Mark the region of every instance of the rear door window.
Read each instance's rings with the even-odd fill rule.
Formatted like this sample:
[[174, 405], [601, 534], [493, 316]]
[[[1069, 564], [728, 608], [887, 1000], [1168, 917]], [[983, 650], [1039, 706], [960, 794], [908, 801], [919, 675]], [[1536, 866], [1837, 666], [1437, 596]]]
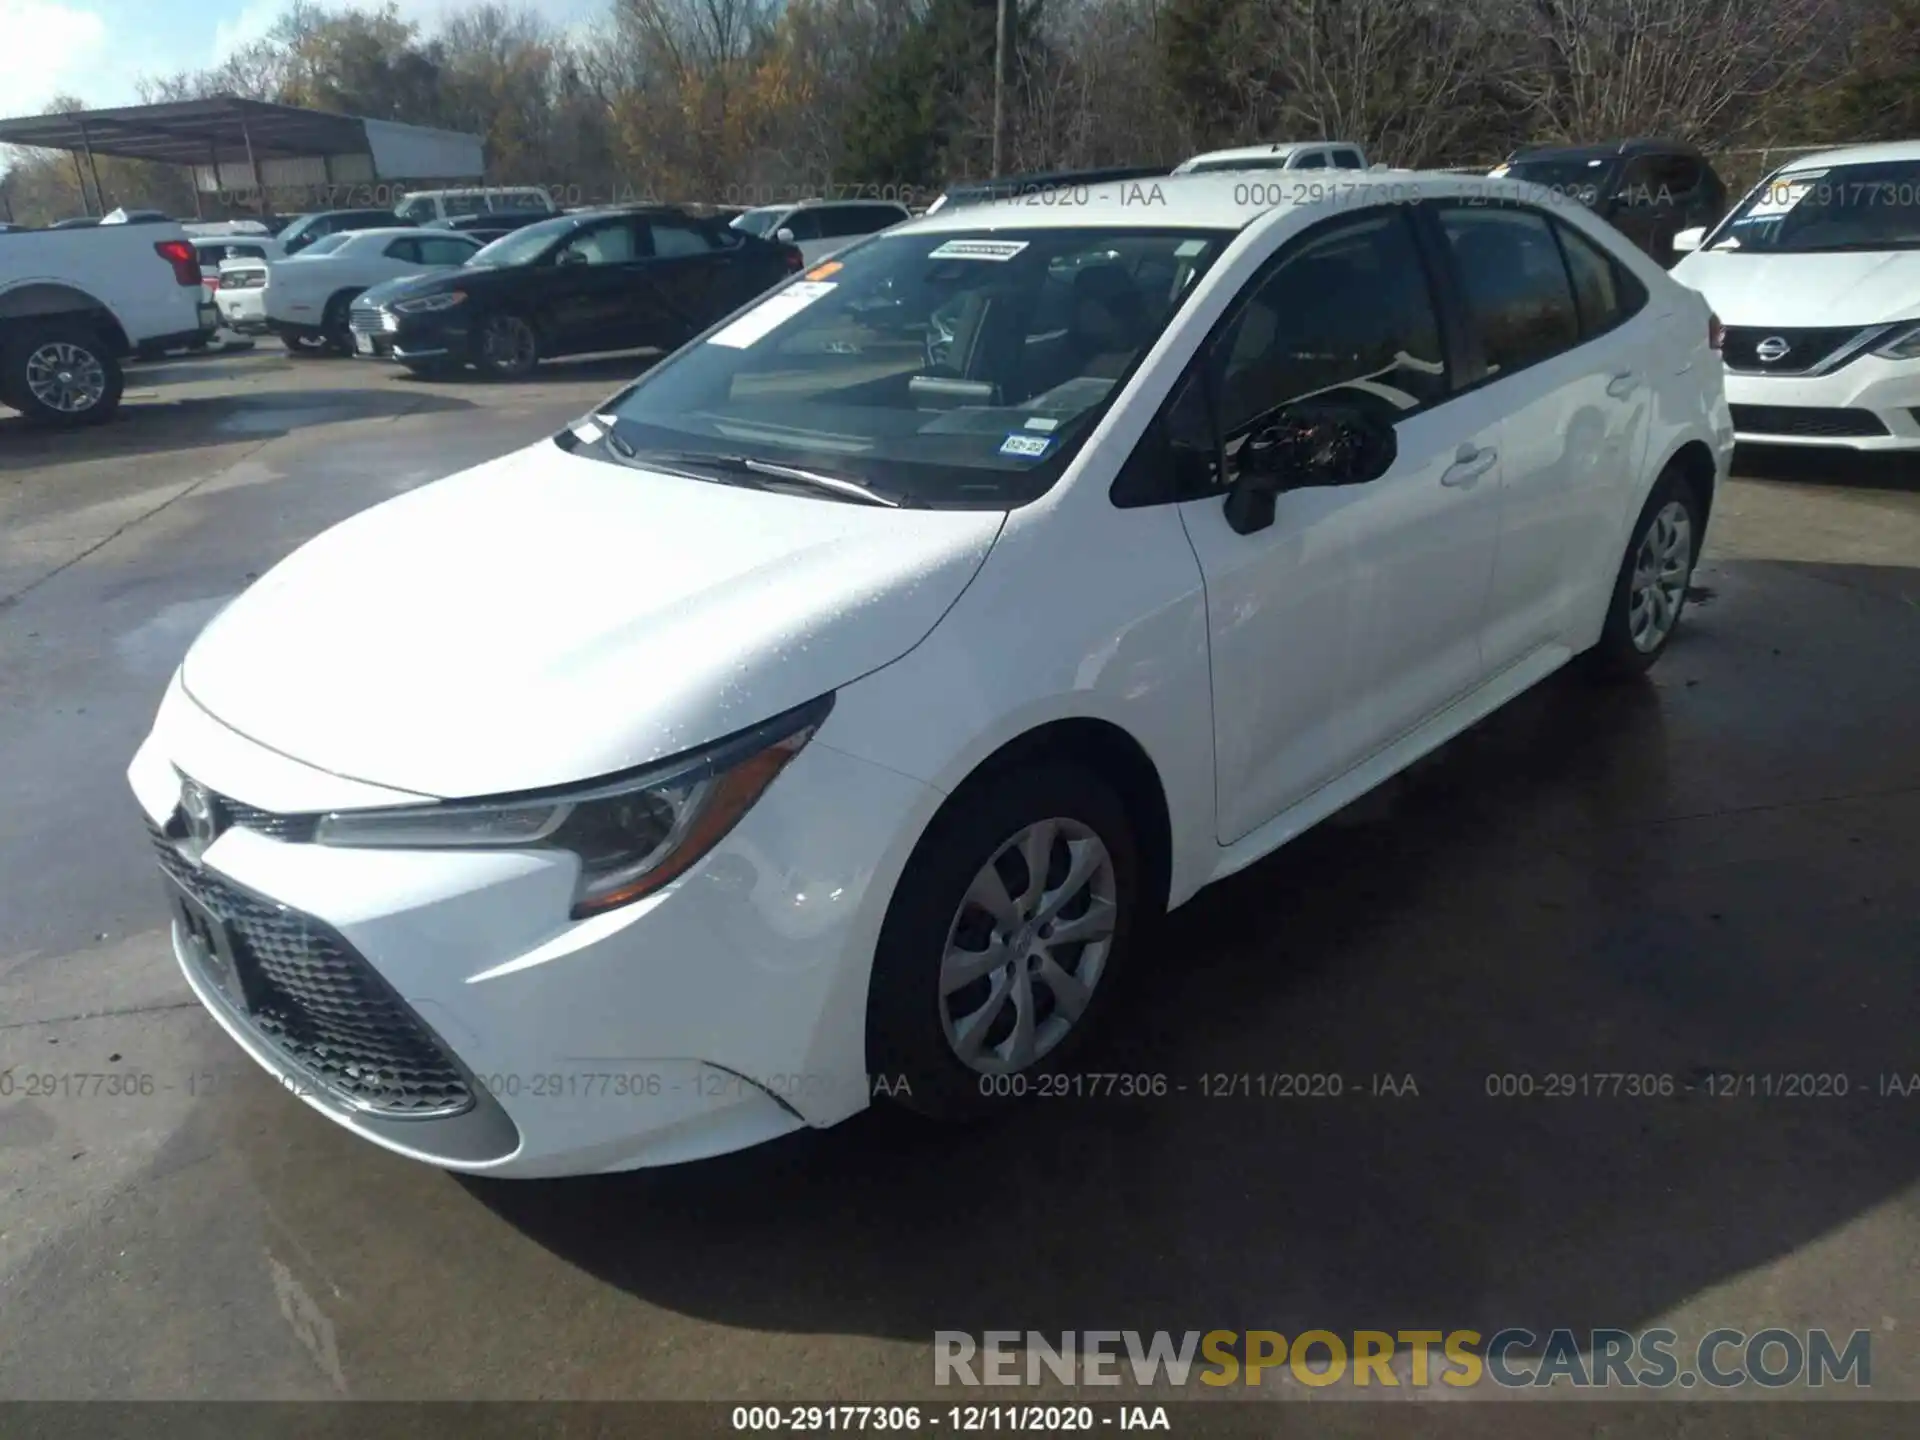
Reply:
[[1477, 334], [1490, 377], [1511, 373], [1573, 347], [1580, 339], [1580, 321], [1566, 264], [1546, 217], [1520, 208], [1440, 207], [1438, 217], [1453, 257], [1469, 319]]

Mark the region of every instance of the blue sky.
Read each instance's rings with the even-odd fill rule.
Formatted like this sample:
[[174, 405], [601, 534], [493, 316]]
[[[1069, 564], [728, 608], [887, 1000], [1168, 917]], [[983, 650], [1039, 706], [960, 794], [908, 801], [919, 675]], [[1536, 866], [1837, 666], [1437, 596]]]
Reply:
[[[56, 94], [77, 94], [92, 107], [137, 103], [136, 82], [141, 75], [205, 68], [266, 31], [287, 0], [0, 0], [0, 117], [39, 112]], [[533, 8], [557, 22], [573, 22], [594, 16], [606, 8], [605, 0], [540, 0]], [[431, 29], [435, 19], [460, 6], [460, 0], [397, 0], [401, 14]], [[347, 0], [330, 0], [329, 8], [348, 8]]]

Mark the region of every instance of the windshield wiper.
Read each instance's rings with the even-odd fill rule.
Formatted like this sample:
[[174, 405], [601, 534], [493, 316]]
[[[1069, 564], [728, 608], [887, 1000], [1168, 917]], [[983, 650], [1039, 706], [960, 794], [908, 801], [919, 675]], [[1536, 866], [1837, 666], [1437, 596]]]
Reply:
[[678, 451], [637, 451], [622, 441], [615, 443], [615, 433], [610, 430], [607, 439], [614, 453], [637, 465], [648, 465], [656, 462], [675, 467], [716, 470], [737, 476], [758, 475], [805, 485], [853, 503], [861, 503], [891, 508], [902, 508], [902, 501], [845, 478], [738, 454]]

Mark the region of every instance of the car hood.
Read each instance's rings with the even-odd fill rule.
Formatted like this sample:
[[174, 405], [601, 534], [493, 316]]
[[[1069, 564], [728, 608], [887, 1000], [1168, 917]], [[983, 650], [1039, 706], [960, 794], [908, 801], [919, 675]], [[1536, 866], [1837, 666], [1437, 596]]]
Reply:
[[1671, 273], [1675, 280], [1701, 292], [1723, 322], [1730, 325], [1822, 328], [1841, 326], [1864, 326], [1888, 321], [1920, 317], [1920, 251], [1831, 252], [1770, 255], [1717, 250], [1694, 252], [1683, 257]]
[[919, 643], [970, 583], [1004, 522], [1003, 512], [887, 509], [658, 474], [573, 455], [548, 441], [383, 503], [325, 532], [285, 559], [218, 615], [188, 651], [181, 677], [188, 694], [222, 723], [270, 748], [345, 777], [437, 797], [477, 796], [566, 784], [641, 766], [740, 730], [890, 663]]
[[463, 281], [471, 272], [462, 266], [424, 272], [383, 281], [364, 290], [357, 298], [357, 302], [382, 307], [418, 294], [435, 293], [454, 288], [464, 288], [453, 283], [457, 277]]

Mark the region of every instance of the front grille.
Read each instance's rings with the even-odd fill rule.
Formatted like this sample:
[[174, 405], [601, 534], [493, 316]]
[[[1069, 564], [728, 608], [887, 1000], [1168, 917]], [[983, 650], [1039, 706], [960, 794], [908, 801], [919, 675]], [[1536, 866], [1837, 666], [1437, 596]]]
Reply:
[[349, 308], [349, 327], [352, 332], [367, 334], [380, 334], [386, 329], [382, 312], [374, 307], [355, 304]]
[[[1813, 369], [1861, 334], [1859, 326], [1828, 328], [1786, 328], [1729, 326], [1724, 329], [1722, 357], [1728, 369], [1744, 373], [1783, 375], [1803, 374]], [[1787, 351], [1773, 361], [1763, 360], [1757, 352], [1766, 341], [1776, 339], [1786, 343]]]
[[1803, 437], [1853, 437], [1885, 435], [1889, 433], [1881, 420], [1872, 412], [1855, 408], [1839, 408], [1747, 405], [1735, 404], [1730, 407], [1736, 433]]
[[472, 1108], [475, 1098], [466, 1078], [426, 1026], [346, 941], [318, 920], [246, 890], [187, 857], [167, 833], [155, 827], [152, 836], [163, 870], [225, 924], [251, 1005], [243, 1020], [297, 1072], [356, 1108], [392, 1117], [423, 1118], [457, 1114]]

